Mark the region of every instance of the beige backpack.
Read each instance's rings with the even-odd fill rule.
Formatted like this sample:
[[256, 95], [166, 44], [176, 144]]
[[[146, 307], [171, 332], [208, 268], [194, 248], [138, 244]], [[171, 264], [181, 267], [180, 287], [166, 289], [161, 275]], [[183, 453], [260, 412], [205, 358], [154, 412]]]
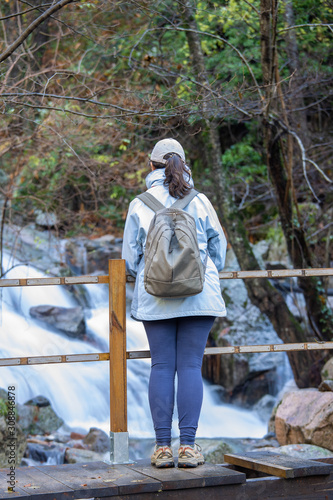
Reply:
[[175, 202], [171, 207], [167, 208], [148, 192], [143, 193], [137, 197], [154, 211], [155, 215], [150, 225], [147, 235], [145, 254], [144, 282], [145, 290], [150, 294], [158, 297], [171, 298], [182, 298], [200, 293], [203, 289], [205, 274], [205, 266], [201, 261], [198, 243], [196, 226], [194, 218], [190, 215], [184, 209], [198, 193], [196, 190], [192, 189], [189, 194]]

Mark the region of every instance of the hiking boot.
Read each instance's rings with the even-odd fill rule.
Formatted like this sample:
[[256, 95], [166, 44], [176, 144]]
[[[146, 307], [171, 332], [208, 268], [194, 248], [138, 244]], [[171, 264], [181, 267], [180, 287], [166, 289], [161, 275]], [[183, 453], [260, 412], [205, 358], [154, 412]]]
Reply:
[[203, 455], [201, 452], [201, 447], [195, 443], [193, 446], [189, 445], [180, 445], [178, 452], [178, 468], [192, 468], [204, 464], [205, 460]]
[[168, 446], [161, 446], [155, 445], [154, 452], [152, 456], [151, 457], [151, 464], [156, 466], [158, 468], [169, 468], [174, 467], [174, 463], [172, 449]]

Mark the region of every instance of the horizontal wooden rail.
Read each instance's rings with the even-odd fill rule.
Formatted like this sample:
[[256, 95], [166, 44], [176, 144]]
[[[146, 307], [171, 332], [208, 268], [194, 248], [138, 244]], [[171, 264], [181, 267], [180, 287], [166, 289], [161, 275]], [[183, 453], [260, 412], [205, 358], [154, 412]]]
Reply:
[[[311, 350], [322, 350], [333, 349], [333, 342], [319, 342], [315, 342], [280, 344], [254, 345], [229, 346], [223, 347], [207, 347], [204, 351], [204, 355], [207, 355], [247, 353], [274, 352], [302, 351]], [[127, 359], [137, 359], [150, 358], [150, 350], [142, 350], [136, 351], [132, 350], [127, 352]]]
[[241, 271], [225, 271], [219, 272], [219, 279], [238, 279], [261, 278], [275, 278], [298, 277], [329, 276], [333, 276], [333, 268], [311, 268], [309, 269], [289, 269], [267, 270]]
[[[266, 270], [233, 271], [223, 271], [219, 272], [219, 276], [220, 280], [227, 279], [243, 279], [266, 278], [272, 279], [273, 278], [302, 277], [310, 277], [317, 276], [315, 277], [326, 276], [333, 276], [333, 268], [311, 268], [307, 269], [288, 269]], [[127, 282], [134, 282], [135, 278], [131, 275], [127, 275], [126, 278]]]
[[63, 363], [82, 362], [88, 362], [110, 360], [110, 353], [90, 353], [88, 354], [69, 354], [61, 355], [39, 356], [24, 357], [8, 358], [4, 358], [0, 359], [0, 366], [22, 366], [27, 365], [34, 366], [34, 365]]
[[[219, 272], [219, 279], [233, 279], [274, 278], [324, 276], [333, 276], [333, 268], [312, 268], [310, 269], [292, 269], [270, 270], [235, 271], [223, 271]], [[56, 277], [45, 278], [5, 279], [0, 279], [0, 287], [34, 286], [57, 285], [91, 284], [109, 284], [109, 275], [99, 275], [97, 276]], [[126, 275], [126, 282], [134, 282], [135, 278], [130, 275]]]
[[12, 279], [0, 279], [0, 287], [33, 286], [58, 285], [90, 284], [102, 284], [100, 283], [109, 284], [109, 275], [100, 275], [98, 276], [88, 276], [66, 277], [39, 278]]
[[[274, 344], [260, 345], [247, 345], [237, 346], [215, 347], [207, 347], [204, 352], [205, 355], [229, 354], [244, 353], [277, 352], [316, 350], [322, 350], [333, 349], [333, 342], [309, 342], [305, 343]], [[110, 361], [110, 353], [102, 353], [77, 354], [63, 355], [39, 356], [7, 358], [0, 359], [0, 366], [23, 366], [27, 365], [34, 366], [44, 364], [58, 364], [78, 362], [85, 362]], [[141, 359], [150, 358], [150, 350], [130, 350], [126, 352], [126, 359]]]

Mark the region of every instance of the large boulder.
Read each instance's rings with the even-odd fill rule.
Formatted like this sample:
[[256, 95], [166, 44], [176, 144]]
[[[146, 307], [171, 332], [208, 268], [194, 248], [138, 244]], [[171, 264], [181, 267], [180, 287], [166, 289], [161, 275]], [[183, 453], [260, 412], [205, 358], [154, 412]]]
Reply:
[[58, 239], [53, 231], [45, 231], [44, 227], [49, 228], [53, 224], [57, 224], [56, 220], [51, 214], [47, 214], [47, 217], [38, 217], [35, 224], [31, 224], [22, 228], [13, 224], [4, 226], [4, 243], [10, 252], [23, 262], [28, 262], [43, 271], [47, 271], [51, 275], [57, 276], [68, 275], [68, 271], [72, 274], [77, 275], [108, 272], [108, 259], [121, 259], [121, 246], [122, 240], [111, 235], [106, 235], [99, 238], [92, 239], [86, 238], [73, 238], [64, 240]]
[[0, 468], [7, 468], [16, 467], [20, 465], [26, 448], [26, 438], [20, 427], [16, 422], [15, 427], [15, 431], [8, 425], [8, 421], [5, 415], [1, 415], [0, 418]]
[[321, 375], [323, 380], [333, 380], [333, 357], [331, 357], [325, 364], [322, 369], [321, 371]]
[[[23, 405], [18, 403], [16, 404], [17, 420], [21, 428], [25, 434], [52, 433], [59, 429], [64, 423], [62, 419], [55, 413], [48, 400], [42, 396], [37, 396]], [[38, 405], [35, 403], [41, 403]]]
[[8, 399], [8, 391], [1, 388], [0, 391], [0, 467], [8, 468], [20, 465], [26, 446], [26, 438], [24, 433], [18, 424], [17, 411], [19, 405], [15, 401], [15, 406], [10, 406]]
[[88, 446], [90, 450], [100, 453], [104, 453], [110, 450], [110, 439], [107, 434], [103, 431], [97, 428], [90, 428], [89, 433], [83, 438], [83, 443]]
[[59, 225], [59, 220], [56, 214], [52, 212], [46, 212], [38, 211], [36, 214], [36, 225], [46, 229], [50, 229], [55, 227]]
[[25, 402], [25, 405], [29, 406], [33, 406], [44, 407], [50, 406], [51, 403], [50, 402], [45, 396], [39, 395], [38, 395]]
[[66, 263], [73, 273], [78, 275], [85, 274], [91, 274], [97, 272], [108, 273], [108, 263], [109, 259], [117, 259], [121, 258], [121, 240], [111, 235], [105, 235], [105, 236], [91, 240], [87, 238], [74, 238], [66, 241], [65, 252], [65, 259]]
[[94, 462], [103, 461], [109, 458], [109, 453], [98, 453], [88, 449], [72, 448], [67, 448], [65, 453], [64, 462], [69, 464], [76, 463], [81, 463]]
[[86, 331], [83, 310], [80, 306], [71, 308], [60, 307], [51, 305], [38, 305], [40, 306], [31, 307], [29, 312], [32, 317], [49, 325], [57, 329], [71, 337], [83, 337]]
[[37, 421], [35, 422], [34, 431], [36, 433], [41, 433], [41, 434], [54, 432], [60, 428], [64, 423], [64, 422], [56, 413], [51, 406], [44, 407], [38, 408], [38, 412]]
[[214, 451], [209, 452], [205, 454], [205, 460], [210, 463], [215, 464], [220, 464], [224, 463], [224, 455], [227, 454], [233, 453], [234, 451], [231, 446], [227, 443], [221, 442]]
[[285, 395], [277, 409], [275, 419], [275, 427], [276, 437], [280, 445], [294, 444], [303, 443], [316, 445], [333, 451], [333, 392], [321, 392], [316, 389], [310, 389], [304, 389], [290, 392]]
[[39, 462], [43, 463], [47, 463], [47, 465], [58, 464], [63, 464], [65, 459], [66, 446], [63, 444], [55, 442], [50, 443], [45, 441], [37, 442], [36, 443], [32, 438], [28, 439], [27, 448], [24, 457]]
[[20, 404], [17, 404], [17, 419], [21, 428], [25, 434], [28, 434], [34, 430], [36, 422], [38, 419], [38, 408], [35, 406], [28, 406]]
[[331, 379], [326, 379], [328, 380], [323, 380], [320, 385], [319, 384], [318, 390], [323, 392], [325, 391], [329, 391], [333, 392], [333, 380]]
[[263, 451], [269, 451], [280, 454], [303, 459], [308, 460], [333, 458], [332, 452], [328, 449], [313, 445], [305, 444], [292, 444], [290, 445], [286, 445], [279, 447], [264, 447], [260, 449]]
[[63, 241], [50, 231], [37, 230], [35, 224], [31, 224], [22, 228], [13, 224], [8, 225], [4, 225], [4, 242], [10, 253], [23, 262], [26, 262], [43, 271], [47, 271], [51, 274], [58, 276], [63, 268]]

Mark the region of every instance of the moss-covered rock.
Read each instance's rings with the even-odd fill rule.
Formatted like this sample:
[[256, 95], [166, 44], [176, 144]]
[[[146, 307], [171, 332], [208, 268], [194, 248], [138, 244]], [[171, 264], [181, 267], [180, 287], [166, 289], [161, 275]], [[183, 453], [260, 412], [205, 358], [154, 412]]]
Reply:
[[38, 410], [37, 420], [35, 423], [34, 430], [39, 433], [51, 433], [59, 429], [64, 423], [64, 422], [54, 411], [51, 406], [43, 407]]
[[205, 460], [210, 463], [215, 464], [225, 463], [224, 462], [224, 454], [230, 453], [234, 452], [233, 451], [229, 444], [225, 443], [226, 442], [221, 442], [221, 443], [214, 451], [210, 452], [205, 455]]
[[331, 357], [325, 364], [321, 371], [321, 374], [322, 380], [333, 380], [333, 357]]
[[9, 423], [6, 416], [2, 415], [0, 418], [0, 441], [1, 445], [0, 450], [0, 467], [7, 468], [18, 466], [20, 465], [23, 456], [26, 448], [26, 438], [23, 432], [17, 423], [14, 426]]

